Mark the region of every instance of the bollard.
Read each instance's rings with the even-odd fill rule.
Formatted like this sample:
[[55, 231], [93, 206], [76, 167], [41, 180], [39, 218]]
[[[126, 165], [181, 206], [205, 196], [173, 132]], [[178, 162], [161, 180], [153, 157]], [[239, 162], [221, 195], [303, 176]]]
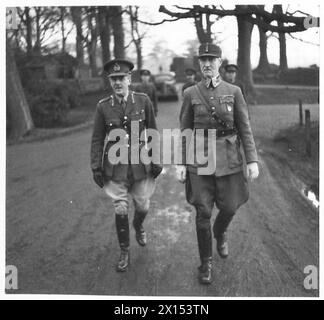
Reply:
[[301, 127], [303, 124], [303, 117], [302, 102], [300, 98], [299, 101], [299, 123]]
[[310, 127], [310, 110], [308, 109], [306, 110], [305, 111], [305, 132], [306, 148], [306, 152], [307, 156], [311, 157], [311, 144]]

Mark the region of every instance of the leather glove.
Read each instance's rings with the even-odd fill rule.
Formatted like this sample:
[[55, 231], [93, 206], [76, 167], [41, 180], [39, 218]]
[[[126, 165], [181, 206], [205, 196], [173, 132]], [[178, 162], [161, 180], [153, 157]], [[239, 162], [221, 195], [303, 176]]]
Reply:
[[96, 184], [101, 188], [103, 188], [104, 184], [104, 180], [102, 171], [100, 170], [97, 170], [93, 171], [93, 178]]
[[152, 163], [151, 166], [151, 172], [154, 179], [155, 179], [159, 176], [163, 169], [163, 166], [159, 164]]
[[252, 181], [258, 177], [259, 173], [258, 163], [256, 162], [252, 162], [247, 164], [247, 177]]
[[178, 180], [180, 183], [184, 183], [186, 179], [187, 169], [186, 171], [186, 166], [182, 165], [177, 165], [176, 168], [176, 176]]

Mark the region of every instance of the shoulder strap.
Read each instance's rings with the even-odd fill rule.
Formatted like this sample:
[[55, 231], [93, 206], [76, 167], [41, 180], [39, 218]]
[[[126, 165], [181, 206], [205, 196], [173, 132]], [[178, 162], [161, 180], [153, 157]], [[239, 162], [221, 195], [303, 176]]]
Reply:
[[[215, 108], [213, 111], [208, 101], [204, 96], [202, 93], [200, 88], [198, 84], [197, 84], [194, 86], [199, 98], [200, 98], [201, 102], [204, 104], [208, 111], [212, 113], [212, 115], [215, 119], [219, 119], [222, 125], [226, 127], [228, 126], [227, 121], [220, 116], [219, 113], [218, 114]], [[235, 129], [235, 126], [234, 127]]]
[[198, 96], [209, 112], [213, 113], [213, 116], [222, 120], [223, 121], [224, 121], [218, 113], [214, 109], [213, 112], [209, 103], [202, 93], [200, 88], [199, 87], [197, 83], [195, 86], [194, 85], [196, 91], [198, 95]]

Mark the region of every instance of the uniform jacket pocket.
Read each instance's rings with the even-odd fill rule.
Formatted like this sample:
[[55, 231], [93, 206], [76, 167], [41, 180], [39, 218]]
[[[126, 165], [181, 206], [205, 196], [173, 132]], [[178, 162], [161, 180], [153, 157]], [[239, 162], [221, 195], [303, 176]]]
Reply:
[[228, 137], [225, 139], [226, 143], [226, 149], [228, 165], [229, 168], [233, 168], [237, 167], [241, 165], [243, 161], [242, 156], [240, 149], [239, 142], [237, 135], [233, 135], [233, 136]]

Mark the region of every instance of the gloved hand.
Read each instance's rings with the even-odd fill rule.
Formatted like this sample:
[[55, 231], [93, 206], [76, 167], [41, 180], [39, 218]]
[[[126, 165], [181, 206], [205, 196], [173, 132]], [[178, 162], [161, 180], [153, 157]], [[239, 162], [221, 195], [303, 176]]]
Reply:
[[258, 163], [256, 162], [252, 162], [247, 164], [247, 177], [252, 181], [258, 177], [259, 173]]
[[104, 180], [102, 170], [94, 170], [93, 173], [93, 178], [96, 184], [101, 188], [103, 188], [104, 184]]
[[186, 166], [182, 165], [177, 165], [176, 168], [176, 176], [178, 180], [180, 183], [184, 183], [186, 179], [186, 174], [187, 174], [186, 170]]

